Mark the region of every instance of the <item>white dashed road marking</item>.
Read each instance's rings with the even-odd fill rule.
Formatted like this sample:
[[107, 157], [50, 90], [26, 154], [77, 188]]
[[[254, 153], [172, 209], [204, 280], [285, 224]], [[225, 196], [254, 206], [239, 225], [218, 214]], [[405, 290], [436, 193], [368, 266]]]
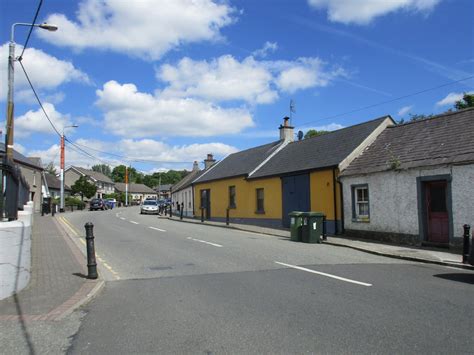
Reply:
[[222, 245], [214, 243], [209, 242], [202, 240], [196, 239], [189, 237], [187, 239], [202, 243], [210, 245], [217, 247], [223, 247]]
[[151, 229], [156, 230], [162, 232], [166, 232], [166, 230], [161, 229], [153, 227], [148, 227]]
[[275, 261], [277, 264], [291, 268], [316, 274], [336, 279], [338, 280], [356, 284], [369, 287], [373, 285], [371, 284], [362, 282], [349, 279], [330, 274], [317, 271], [297, 266]]
[[139, 225], [138, 224], [140, 223], [133, 221], [129, 221], [131, 223]]

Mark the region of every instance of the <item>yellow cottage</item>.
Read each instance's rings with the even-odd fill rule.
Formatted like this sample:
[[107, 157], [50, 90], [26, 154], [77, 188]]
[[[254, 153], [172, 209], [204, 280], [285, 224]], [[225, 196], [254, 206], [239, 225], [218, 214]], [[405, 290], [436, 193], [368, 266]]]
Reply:
[[336, 234], [343, 231], [342, 200], [340, 185], [337, 180], [340, 172], [353, 160], [388, 126], [395, 123], [389, 115], [371, 121], [327, 133], [319, 136], [293, 142], [293, 127], [289, 126], [287, 116], [280, 128], [280, 140], [264, 145], [235, 153], [218, 162], [194, 182], [196, 217], [200, 217], [202, 212], [205, 219], [224, 221], [228, 210], [231, 223], [253, 224], [276, 228], [288, 228], [290, 221], [288, 215], [291, 211], [315, 211], [325, 213], [327, 222], [327, 233]]

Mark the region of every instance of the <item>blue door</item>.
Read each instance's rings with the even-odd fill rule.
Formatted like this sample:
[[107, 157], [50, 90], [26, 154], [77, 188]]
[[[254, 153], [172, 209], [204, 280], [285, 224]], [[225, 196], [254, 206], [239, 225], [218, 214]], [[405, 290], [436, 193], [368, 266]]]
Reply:
[[283, 226], [289, 228], [290, 226], [290, 218], [288, 214], [293, 211], [310, 211], [310, 183], [309, 174], [302, 175], [283, 177], [282, 180], [283, 215]]

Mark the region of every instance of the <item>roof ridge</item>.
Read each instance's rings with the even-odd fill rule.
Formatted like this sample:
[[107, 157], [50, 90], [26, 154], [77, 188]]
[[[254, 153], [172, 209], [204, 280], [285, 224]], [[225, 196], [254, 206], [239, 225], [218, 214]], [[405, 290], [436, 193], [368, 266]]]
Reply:
[[381, 116], [377, 118], [367, 121], [362, 122], [352, 125], [335, 130], [319, 135], [307, 138], [302, 140], [292, 142], [295, 143], [302, 142], [306, 140], [309, 140], [317, 138], [323, 136], [335, 133], [335, 132], [339, 132], [344, 130], [353, 128], [359, 126], [375, 122], [376, 121], [384, 119], [389, 118], [395, 123], [394, 119], [392, 118], [390, 114], [386, 114], [388, 115]]
[[406, 126], [419, 123], [438, 119], [443, 118], [447, 116], [455, 115], [466, 111], [474, 110], [474, 106], [469, 108], [453, 111], [448, 111], [436, 115], [432, 115], [425, 118], [407, 122], [393, 126], [387, 128], [393, 128]]

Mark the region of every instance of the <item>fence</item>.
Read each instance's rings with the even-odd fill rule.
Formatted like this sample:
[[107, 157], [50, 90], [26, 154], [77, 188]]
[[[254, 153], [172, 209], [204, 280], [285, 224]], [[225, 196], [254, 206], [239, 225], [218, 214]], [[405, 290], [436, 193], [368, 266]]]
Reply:
[[23, 206], [29, 201], [29, 185], [24, 177], [21, 173], [19, 167], [12, 162], [2, 157], [0, 162], [1, 178], [2, 176], [1, 183], [2, 198], [0, 198], [0, 217], [9, 221], [16, 220], [18, 215], [18, 210], [23, 210]]

